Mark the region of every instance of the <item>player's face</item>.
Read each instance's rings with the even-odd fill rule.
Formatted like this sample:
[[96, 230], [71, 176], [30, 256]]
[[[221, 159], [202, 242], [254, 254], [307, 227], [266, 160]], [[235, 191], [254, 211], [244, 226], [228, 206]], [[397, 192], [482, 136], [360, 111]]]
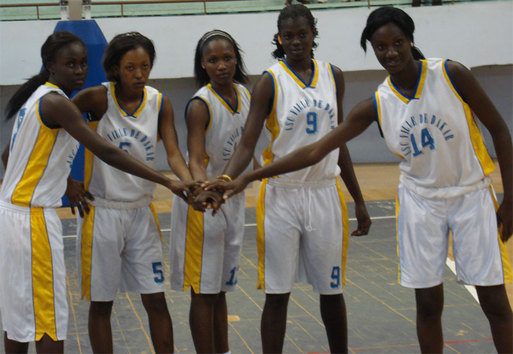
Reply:
[[412, 55], [411, 48], [412, 43], [409, 39], [396, 24], [390, 22], [377, 29], [372, 36], [370, 41], [376, 56], [381, 65], [392, 75], [400, 72], [410, 64], [414, 60]]
[[202, 60], [201, 64], [206, 71], [211, 83], [215, 86], [231, 85], [236, 71], [237, 59], [234, 49], [231, 43], [224, 39], [214, 39], [208, 43], [203, 50]]
[[306, 18], [302, 17], [298, 17], [296, 18], [288, 18], [283, 21], [279, 35], [279, 39], [288, 59], [297, 60], [301, 60], [311, 58], [311, 52], [315, 35]]
[[141, 47], [138, 47], [125, 53], [120, 60], [119, 67], [117, 68], [122, 88], [131, 91], [140, 91], [142, 92], [147, 82], [151, 69], [151, 63], [150, 58], [146, 50]]
[[56, 52], [54, 61], [48, 64], [48, 69], [51, 73], [49, 81], [59, 87], [68, 94], [76, 90], [80, 90], [84, 83], [88, 73], [87, 56], [86, 48], [79, 42], [73, 42], [66, 46], [61, 48]]

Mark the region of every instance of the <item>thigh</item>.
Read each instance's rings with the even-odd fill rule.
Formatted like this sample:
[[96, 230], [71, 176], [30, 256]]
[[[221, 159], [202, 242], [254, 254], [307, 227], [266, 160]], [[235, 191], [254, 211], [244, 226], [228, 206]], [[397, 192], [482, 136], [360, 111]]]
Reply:
[[487, 286], [504, 284], [508, 273], [512, 274], [506, 248], [499, 235], [495, 210], [495, 196], [492, 190], [487, 188], [469, 193], [453, 201], [450, 215], [451, 227], [453, 234], [453, 252], [456, 265], [457, 280], [465, 284]]
[[83, 220], [77, 220], [78, 230], [77, 251], [79, 259], [79, 275], [81, 291], [81, 295], [90, 301], [113, 301], [120, 287], [121, 267], [121, 259], [120, 255], [124, 246], [124, 224], [122, 218], [122, 210], [102, 207], [98, 207], [90, 206], [90, 212], [85, 215]]
[[429, 199], [423, 198], [410, 191], [401, 184], [398, 190], [398, 201], [396, 206], [397, 222], [399, 262], [400, 263], [399, 274], [400, 284], [407, 287], [416, 288], [426, 288], [438, 285], [443, 282], [443, 273], [448, 251], [448, 242], [449, 232], [446, 217], [446, 201], [442, 199]]
[[27, 208], [21, 212], [0, 207], [0, 225], [2, 226], [0, 254], [0, 265], [2, 270], [0, 278], [1, 295], [0, 300], [3, 327], [9, 339], [21, 342], [38, 341], [45, 333], [54, 340], [62, 340], [66, 338], [68, 314], [66, 292], [65, 273], [61, 222], [53, 209]]
[[298, 191], [287, 188], [282, 188], [262, 183], [257, 210], [257, 244], [259, 260], [259, 279], [258, 286], [269, 294], [290, 292], [293, 286], [296, 274], [299, 252], [300, 225], [297, 216], [299, 212], [300, 203]]
[[148, 206], [134, 209], [124, 210], [123, 216], [125, 224], [125, 240], [123, 250], [121, 255], [122, 261], [121, 290], [126, 291], [133, 291], [139, 293], [155, 293], [165, 291], [165, 281], [160, 230], [158, 223], [157, 216], [152, 206]]
[[222, 291], [232, 291], [236, 288], [238, 281], [237, 277], [239, 268], [241, 250], [243, 241], [245, 216], [244, 214], [245, 202], [244, 194], [239, 194], [229, 199], [223, 206], [224, 216], [226, 225], [226, 229], [224, 237], [224, 246], [222, 271], [221, 288]]
[[315, 292], [325, 295], [342, 293], [342, 285], [345, 281], [344, 275], [349, 237], [347, 208], [340, 188], [338, 184], [329, 186], [307, 190], [308, 196], [305, 206], [305, 215], [303, 235], [300, 246], [300, 274], [304, 272], [306, 279], [312, 286]]

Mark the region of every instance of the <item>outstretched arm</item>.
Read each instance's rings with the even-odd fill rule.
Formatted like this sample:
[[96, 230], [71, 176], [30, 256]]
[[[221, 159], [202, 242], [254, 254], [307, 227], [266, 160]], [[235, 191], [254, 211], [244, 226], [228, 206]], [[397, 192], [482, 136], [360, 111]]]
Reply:
[[[357, 229], [350, 234], [354, 236], [360, 236], [368, 234], [369, 229], [371, 224], [371, 220], [367, 211], [358, 181], [357, 181], [349, 151], [345, 143], [341, 143], [339, 150], [339, 157], [338, 162], [341, 172], [341, 176], [351, 195], [355, 203], [355, 214], [358, 224]], [[343, 73], [339, 68], [334, 66], [333, 67], [336, 79], [337, 89], [337, 106], [338, 122], [340, 125], [343, 121], [343, 100], [345, 88]]]
[[271, 76], [265, 72], [256, 84], [252, 94], [250, 109], [241, 139], [234, 152], [230, 160], [224, 169], [224, 173], [232, 178], [239, 176], [250, 162], [252, 160], [255, 147], [263, 127], [265, 119], [268, 114], [272, 104], [273, 94], [273, 84]]
[[177, 136], [174, 123], [174, 114], [172, 105], [167, 95], [163, 100], [163, 106], [159, 118], [159, 134], [163, 142], [167, 155], [168, 163], [173, 172], [177, 175], [179, 179], [187, 183], [192, 183], [193, 179], [179, 148]]
[[171, 180], [162, 174], [152, 169], [123, 151], [119, 149], [100, 136], [86, 124], [78, 108], [66, 98], [57, 94], [48, 94], [42, 98], [41, 110], [42, 118], [47, 125], [61, 127], [93, 153], [109, 165], [142, 178], [164, 185], [178, 195], [186, 199], [186, 194], [187, 188], [184, 188], [183, 183]]
[[512, 140], [507, 126], [504, 120], [486, 93], [469, 70], [461, 64], [453, 61], [449, 61], [446, 66], [457, 90], [461, 94], [462, 98], [470, 107], [491, 134], [499, 163], [504, 193], [503, 200], [497, 212], [498, 227], [501, 232], [502, 241], [507, 241], [513, 233], [513, 155]]
[[330, 152], [361, 133], [375, 120], [374, 104], [372, 99], [368, 99], [355, 106], [344, 122], [315, 143], [304, 146], [265, 166], [245, 174], [241, 176], [234, 181], [215, 185], [207, 188], [221, 188], [230, 191], [225, 194], [225, 199], [243, 190], [247, 184], [253, 181], [278, 175], [298, 170], [312, 165], [318, 162]]

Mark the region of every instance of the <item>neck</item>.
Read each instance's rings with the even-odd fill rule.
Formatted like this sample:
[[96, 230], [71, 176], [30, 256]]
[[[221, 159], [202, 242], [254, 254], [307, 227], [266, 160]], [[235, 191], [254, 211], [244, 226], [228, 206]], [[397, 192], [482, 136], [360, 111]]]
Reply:
[[116, 98], [119, 100], [127, 102], [136, 101], [140, 101], [143, 94], [143, 91], [134, 91], [128, 90], [121, 85], [120, 83], [116, 83], [115, 88]]
[[211, 86], [224, 97], [228, 97], [234, 95], [233, 84], [233, 82], [232, 82], [222, 85], [217, 84], [213, 82], [210, 82]]
[[293, 69], [297, 72], [301, 71], [310, 70], [312, 67], [312, 58], [310, 57], [299, 59], [297, 60], [287, 57], [283, 60]]
[[390, 78], [396, 86], [406, 89], [412, 88], [416, 86], [418, 79], [420, 68], [420, 60], [412, 60], [406, 68], [400, 72], [389, 76]]

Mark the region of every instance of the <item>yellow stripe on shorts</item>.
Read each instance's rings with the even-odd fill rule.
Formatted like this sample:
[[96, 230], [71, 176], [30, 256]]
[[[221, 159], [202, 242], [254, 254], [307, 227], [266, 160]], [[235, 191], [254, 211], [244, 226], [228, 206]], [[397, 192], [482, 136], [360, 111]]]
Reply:
[[184, 280], [184, 291], [188, 289], [191, 285], [195, 293], [200, 293], [200, 286], [201, 276], [204, 235], [204, 213], [194, 210], [189, 204], [188, 208], [187, 219], [187, 225], [185, 249]]
[[256, 289], [262, 289], [265, 293], [265, 232], [264, 227], [265, 205], [265, 189], [269, 179], [264, 179], [261, 184], [256, 207], [257, 240], [258, 264], [258, 279]]
[[[510, 259], [509, 258], [506, 244], [502, 240], [500, 235], [502, 230], [498, 230], [498, 240], [500, 249], [502, 266], [503, 266], [504, 279], [504, 283], [512, 283], [513, 279], [513, 275], [511, 267]], [[493, 191], [493, 188], [490, 184], [489, 188], [495, 207], [496, 212], [499, 207], [499, 205], [496, 199], [495, 194]]]
[[347, 207], [345, 199], [339, 182], [337, 178], [336, 184], [340, 201], [342, 215], [343, 235], [342, 261], [342, 283], [346, 286], [346, 281], [345, 272], [346, 268], [348, 247], [349, 239], [349, 220]]
[[46, 334], [55, 341], [57, 341], [55, 314], [54, 292], [52, 256], [51, 248], [45, 221], [44, 212], [43, 208], [31, 208], [31, 234], [32, 256], [32, 274], [33, 296], [36, 335], [35, 340], [38, 341]]
[[81, 252], [81, 299], [85, 298], [89, 301], [91, 301], [91, 277], [92, 257], [93, 237], [93, 233], [95, 213], [95, 207], [90, 204], [90, 211], [84, 215], [82, 227]]

